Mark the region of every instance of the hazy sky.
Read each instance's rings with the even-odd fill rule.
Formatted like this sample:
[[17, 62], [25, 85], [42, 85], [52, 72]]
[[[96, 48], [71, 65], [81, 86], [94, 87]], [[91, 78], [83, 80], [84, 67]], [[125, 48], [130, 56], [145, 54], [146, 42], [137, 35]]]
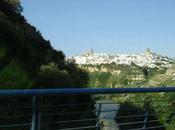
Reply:
[[146, 48], [150, 48], [154, 51], [161, 54], [170, 56], [175, 58], [175, 0], [23, 0], [22, 5], [24, 9], [23, 13], [27, 19], [29, 23], [37, 27], [40, 32], [42, 33], [45, 38], [51, 41], [53, 47], [61, 50], [68, 56], [76, 55], [88, 49], [93, 48], [97, 52], [120, 53], [138, 53], [143, 52]]

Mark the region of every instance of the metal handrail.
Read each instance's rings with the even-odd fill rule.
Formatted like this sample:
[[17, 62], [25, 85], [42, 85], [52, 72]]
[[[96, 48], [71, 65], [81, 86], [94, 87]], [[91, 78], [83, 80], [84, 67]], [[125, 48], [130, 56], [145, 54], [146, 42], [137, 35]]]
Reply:
[[175, 92], [175, 87], [162, 86], [164, 87], [147, 88], [149, 87], [141, 88], [76, 88], [58, 89], [33, 89], [15, 90], [0, 90], [0, 96], [34, 96], [51, 95], [74, 95], [74, 94], [78, 95], [85, 94], [116, 94], [121, 93], [119, 94], [126, 93], [151, 93], [168, 92]]
[[[103, 117], [99, 117], [99, 113], [109, 112], [114, 111], [118, 111], [113, 109], [109, 110], [101, 110], [101, 108], [90, 111], [74, 111], [55, 113], [40, 113], [39, 108], [44, 108], [55, 107], [53, 108], [61, 107], [65, 107], [74, 106], [78, 107], [83, 106], [93, 105], [93, 103], [68, 104], [62, 104], [50, 106], [38, 106], [38, 97], [43, 96], [47, 96], [56, 95], [60, 96], [65, 95], [82, 95], [109, 94], [126, 94], [131, 93], [129, 94], [150, 93], [171, 92], [175, 92], [175, 87], [165, 87], [149, 88], [143, 87], [145, 88], [77, 88], [57, 89], [34, 89], [14, 90], [0, 90], [0, 97], [4, 98], [5, 97], [13, 97], [18, 96], [23, 97], [27, 96], [32, 97], [32, 102], [31, 106], [24, 106], [18, 107], [20, 106], [14, 106], [14, 108], [18, 109], [30, 109], [32, 110], [32, 114], [30, 115], [31, 119], [32, 119], [30, 123], [29, 122], [25, 123], [18, 124], [0, 125], [0, 128], [10, 127], [21, 126], [31, 126], [31, 130], [39, 130], [41, 125], [41, 116], [42, 117], [46, 117], [58, 115], [69, 115], [74, 114], [78, 115], [82, 114], [97, 113], [97, 117], [90, 119], [92, 118], [86, 119], [80, 119], [66, 120], [51, 122], [42, 122], [45, 125], [54, 123], [55, 124], [73, 123], [91, 121], [95, 120], [98, 122], [103, 119]], [[160, 121], [155, 119], [151, 120], [146, 120], [148, 117], [156, 115], [153, 113], [147, 113], [149, 114], [131, 115], [120, 115], [115, 119], [127, 118], [142, 117], [146, 119], [142, 121], [128, 122], [117, 123], [119, 127], [121, 125], [144, 124], [143, 128], [137, 128], [133, 130], [145, 130], [149, 128], [145, 127], [146, 123], [152, 122], [156, 122]], [[97, 124], [96, 126], [84, 126], [75, 128], [71, 128], [61, 129], [64, 130], [75, 130], [88, 129], [97, 128], [97, 130], [99, 130], [98, 127], [101, 126]], [[116, 103], [95, 103], [99, 105], [103, 104], [105, 105], [112, 104], [118, 104]], [[153, 127], [149, 127], [150, 129], [158, 127], [163, 127], [161, 126], [157, 126]], [[5, 105], [5, 109], [10, 109], [10, 107]], [[19, 116], [14, 115], [15, 118], [23, 115], [17, 115]], [[162, 101], [167, 101], [164, 99], [160, 99], [161, 102]], [[14, 116], [9, 116], [8, 118], [12, 118]], [[159, 100], [156, 100], [155, 102], [158, 102]], [[165, 111], [161, 111], [162, 114]], [[111, 125], [105, 125], [107, 126], [105, 127], [109, 126]], [[138, 102], [142, 102], [144, 101], [140, 101]], [[150, 101], [150, 102], [154, 102], [154, 101]], [[172, 106], [168, 106], [166, 107], [170, 107]]]

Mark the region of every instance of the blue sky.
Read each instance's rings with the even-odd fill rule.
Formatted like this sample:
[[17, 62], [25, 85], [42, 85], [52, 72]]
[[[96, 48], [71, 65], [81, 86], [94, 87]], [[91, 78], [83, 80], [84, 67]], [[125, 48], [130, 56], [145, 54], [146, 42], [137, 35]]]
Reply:
[[28, 22], [37, 27], [38, 29], [46, 39], [50, 40], [53, 47], [61, 50], [68, 56], [76, 55], [88, 49], [93, 48], [97, 52], [120, 53], [138, 53], [142, 52], [147, 48], [151, 48], [155, 52], [175, 58], [175, 0], [23, 0], [22, 5], [24, 8], [23, 15], [27, 18]]

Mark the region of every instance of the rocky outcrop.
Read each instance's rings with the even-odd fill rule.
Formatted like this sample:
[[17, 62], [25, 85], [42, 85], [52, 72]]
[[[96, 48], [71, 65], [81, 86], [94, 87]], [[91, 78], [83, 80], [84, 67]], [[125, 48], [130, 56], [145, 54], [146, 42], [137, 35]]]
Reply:
[[170, 75], [175, 76], [175, 65], [173, 65], [173, 66], [167, 69], [166, 74], [166, 75]]

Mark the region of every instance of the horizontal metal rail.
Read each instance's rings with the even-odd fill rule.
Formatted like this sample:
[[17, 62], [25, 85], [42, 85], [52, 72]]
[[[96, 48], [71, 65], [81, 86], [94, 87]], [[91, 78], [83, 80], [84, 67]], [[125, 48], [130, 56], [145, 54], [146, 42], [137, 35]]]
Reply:
[[155, 126], [153, 127], [149, 127], [142, 129], [144, 128], [140, 128], [128, 129], [129, 130], [156, 130], [154, 129], [158, 130], [156, 129], [160, 130], [162, 130], [157, 128], [164, 128], [164, 126]]
[[59, 130], [76, 130], [89, 129], [96, 128], [98, 126], [86, 126], [84, 127], [71, 128], [61, 129], [56, 129]]
[[[60, 103], [54, 104], [42, 104], [38, 105], [38, 103], [43, 100], [39, 100], [38, 101], [39, 97], [56, 95], [60, 96], [67, 95], [86, 95], [93, 94], [91, 95], [100, 94], [135, 94], [169, 92], [175, 92], [175, 87], [159, 87], [155, 88], [94, 88], [96, 89], [90, 88], [79, 88], [57, 89], [36, 89], [14, 90], [0, 90], [0, 98], [4, 99], [5, 98], [11, 99], [11, 98], [20, 96], [24, 99], [25, 97], [29, 97], [30, 103], [25, 106], [15, 105], [4, 106], [0, 108], [2, 112], [6, 111], [10, 113], [11, 108], [12, 109], [19, 112], [23, 111], [27, 111], [29, 113], [24, 113], [20, 115], [16, 114], [12, 115], [8, 114], [4, 116], [4, 113], [0, 116], [0, 120], [5, 120], [10, 122], [3, 122], [2, 125], [0, 121], [0, 128], [8, 128], [30, 127], [30, 130], [42, 130], [38, 127], [43, 127], [51, 125], [56, 125], [60, 126], [60, 130], [82, 130], [89, 129], [102, 130], [99, 128], [106, 127], [110, 128], [114, 127], [118, 130], [119, 126], [131, 125], [135, 125], [139, 124], [139, 126], [144, 126], [144, 128], [140, 128], [138, 127], [134, 129], [126, 129], [129, 130], [151, 130], [164, 128], [163, 124], [156, 124], [160, 122], [159, 119], [155, 118], [157, 115], [162, 114], [168, 112], [164, 109], [155, 113], [149, 112], [145, 115], [145, 111], [137, 114], [132, 113], [119, 115], [114, 118], [99, 116], [104, 114], [113, 112], [117, 114], [119, 110], [118, 108], [111, 109], [101, 109], [106, 105], [118, 105], [122, 102], [121, 99], [117, 102], [113, 103], [107, 102], [97, 103], [99, 102], [93, 103], [66, 103], [58, 104]], [[152, 100], [149, 99], [145, 101], [150, 103], [163, 102], [167, 103], [170, 100], [166, 99], [160, 99], [156, 100], [152, 99]], [[105, 120], [116, 120], [117, 125], [104, 124], [99, 124]], [[127, 103], [136, 104], [134, 105], [144, 103], [145, 99], [138, 99], [133, 102], [129, 101], [126, 101]], [[173, 104], [174, 100], [172, 99], [172, 103], [166, 104], [166, 109], [175, 107]], [[97, 122], [96, 125], [91, 124], [88, 126], [79, 125], [82, 124], [88, 124], [88, 122]], [[80, 110], [76, 108], [85, 108], [90, 106], [91, 110]], [[89, 117], [85, 115], [91, 115], [89, 114], [96, 115], [95, 117]], [[150, 123], [154, 124], [156, 126], [145, 126]], [[52, 117], [56, 117], [54, 120], [44, 120], [48, 118], [52, 119]], [[61, 119], [57, 117], [60, 117], [65, 117], [70, 117], [68, 118]], [[118, 123], [117, 123], [117, 120], [126, 120]], [[46, 110], [51, 110], [46, 112], [41, 111], [46, 109]], [[154, 106], [156, 110], [160, 106], [155, 106]], [[131, 118], [139, 118], [135, 120], [131, 120]], [[74, 127], [70, 128], [72, 123]], [[61, 127], [62, 124], [65, 127]], [[70, 109], [65, 110], [69, 107]], [[16, 120], [16, 122], [13, 121]]]
[[16, 90], [0, 90], [0, 96], [33, 96], [50, 95], [69, 95], [90, 94], [114, 94], [121, 93], [119, 94], [126, 93], [151, 93], [168, 92], [175, 92], [175, 87], [170, 87], [164, 86], [164, 87], [146, 88], [79, 88], [61, 89], [34, 89]]
[[30, 126], [32, 124], [30, 123], [18, 123], [20, 124], [16, 124], [6, 125], [0, 125], [0, 128], [5, 128], [12, 127], [25, 126]]

